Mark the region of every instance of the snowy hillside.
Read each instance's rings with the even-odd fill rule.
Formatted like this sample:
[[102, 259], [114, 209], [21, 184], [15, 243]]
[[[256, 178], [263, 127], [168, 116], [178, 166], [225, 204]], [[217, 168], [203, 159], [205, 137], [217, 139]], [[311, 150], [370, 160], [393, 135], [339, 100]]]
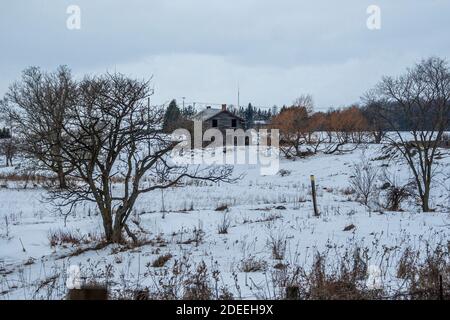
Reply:
[[[45, 189], [38, 185], [28, 184], [25, 190], [23, 182], [4, 178], [14, 168], [1, 168], [0, 193], [0, 299], [63, 299], [66, 294], [67, 269], [72, 265], [80, 266], [83, 282], [106, 283], [115, 298], [127, 297], [137, 290], [146, 288], [163, 296], [163, 288], [168, 288], [169, 283], [176, 287], [176, 267], [185, 268], [185, 275], [196, 272], [202, 261], [212, 282], [217, 284], [217, 291], [246, 299], [263, 298], [279, 298], [283, 291], [282, 278], [286, 280], [295, 273], [295, 268], [301, 266], [308, 271], [319, 254], [324, 258], [326, 269], [330, 270], [348, 262], [361, 261], [367, 270], [380, 270], [379, 280], [387, 290], [383, 294], [387, 295], [402, 289], [405, 281], [399, 278], [398, 268], [406, 249], [422, 254], [416, 259], [421, 262], [428, 253], [441, 246], [447, 250], [450, 237], [450, 181], [445, 180], [445, 173], [450, 172], [450, 160], [447, 156], [439, 160], [438, 171], [432, 191], [431, 203], [435, 211], [423, 214], [414, 196], [409, 198], [401, 205], [401, 211], [391, 212], [381, 208], [385, 200], [382, 180], [377, 181], [377, 192], [368, 207], [358, 202], [349, 182], [364, 150], [359, 148], [350, 154], [336, 155], [318, 155], [294, 161], [282, 159], [280, 174], [273, 176], [261, 176], [258, 166], [235, 166], [234, 175], [245, 173], [244, 178], [233, 184], [193, 183], [187, 186], [146, 193], [137, 202], [129, 226], [139, 235], [140, 245], [121, 246], [102, 244], [102, 221], [93, 205], [79, 205], [72, 216], [64, 217], [45, 202]], [[380, 160], [380, 145], [370, 145], [364, 154], [381, 175], [386, 172], [405, 184], [409, 176], [407, 165]], [[309, 176], [316, 175], [319, 217], [313, 217]], [[359, 280], [365, 286], [369, 277], [366, 271]]]

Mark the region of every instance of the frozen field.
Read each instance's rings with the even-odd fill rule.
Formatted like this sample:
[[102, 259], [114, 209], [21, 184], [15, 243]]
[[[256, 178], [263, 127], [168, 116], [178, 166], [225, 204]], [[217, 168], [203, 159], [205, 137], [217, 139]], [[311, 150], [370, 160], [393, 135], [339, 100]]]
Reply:
[[[440, 160], [430, 202], [435, 212], [422, 213], [415, 199], [411, 198], [402, 204], [402, 212], [390, 212], [380, 209], [375, 202], [384, 203], [383, 191], [379, 190], [370, 208], [359, 203], [350, 189], [349, 177], [354, 173], [354, 163], [359, 161], [363, 149], [357, 149], [353, 153], [341, 155], [319, 155], [299, 160], [281, 160], [280, 168], [287, 171], [285, 175], [261, 176], [257, 165], [235, 167], [235, 174], [245, 173], [245, 177], [234, 184], [220, 184], [200, 183], [146, 194], [141, 197], [129, 224], [142, 240], [142, 245], [132, 247], [96, 246], [101, 240], [102, 224], [93, 204], [78, 207], [75, 214], [65, 218], [53, 210], [45, 201], [45, 190], [31, 185], [24, 189], [17, 183], [1, 181], [0, 200], [0, 299], [62, 299], [66, 293], [66, 270], [71, 265], [79, 265], [83, 276], [89, 281], [106, 282], [117, 297], [124, 296], [124, 291], [148, 287], [158, 290], [162, 287], [161, 281], [169, 281], [175, 262], [194, 269], [203, 261], [210, 272], [219, 271], [216, 282], [220, 288], [225, 288], [238, 298], [275, 298], [279, 289], [272, 286], [274, 276], [297, 265], [310, 266], [317, 251], [326, 257], [330, 268], [338, 264], [345, 255], [359, 248], [365, 264], [381, 267], [381, 281], [389, 287], [402, 286], [396, 276], [397, 264], [407, 247], [426, 253], [427, 248], [439, 245], [447, 246], [450, 239], [450, 181], [445, 180], [443, 173], [450, 172], [450, 159], [445, 157]], [[396, 176], [399, 181], [406, 181], [409, 175], [406, 165], [374, 159], [380, 156], [379, 146], [371, 145], [365, 152], [373, 165]], [[309, 178], [312, 174], [316, 176], [320, 217], [313, 216]], [[68, 233], [78, 237], [80, 243], [50, 243], [50, 234]], [[168, 261], [161, 267], [152, 266], [155, 259], [166, 254]], [[219, 225], [230, 224], [226, 234], [219, 234]], [[274, 256], [273, 248], [278, 242], [281, 256]], [[1, 173], [12, 169], [2, 168]]]

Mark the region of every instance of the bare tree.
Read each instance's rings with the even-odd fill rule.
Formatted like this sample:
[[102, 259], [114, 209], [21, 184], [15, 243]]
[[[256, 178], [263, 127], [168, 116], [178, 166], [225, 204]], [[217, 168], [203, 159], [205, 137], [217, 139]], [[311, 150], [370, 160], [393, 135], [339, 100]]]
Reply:
[[[445, 130], [449, 127], [450, 111], [450, 73], [448, 64], [445, 60], [438, 58], [430, 58], [420, 62], [404, 74], [395, 78], [391, 77], [384, 77], [374, 90], [368, 93], [365, 100], [379, 103], [378, 113], [385, 121], [389, 130], [396, 134], [385, 136], [391, 147], [405, 160], [412, 172], [422, 204], [422, 210], [426, 212], [430, 211], [429, 202], [431, 186], [434, 173], [435, 158], [439, 153], [439, 147]], [[405, 125], [410, 135], [404, 133], [398, 119], [403, 119]]]
[[310, 94], [303, 94], [294, 100], [293, 105], [294, 107], [305, 108], [308, 114], [309, 115], [311, 115], [313, 113], [314, 109], [314, 103], [313, 96]]
[[57, 174], [60, 188], [65, 188], [67, 183], [65, 177], [67, 172], [71, 169], [66, 166], [61, 156], [61, 151], [64, 138], [62, 129], [67, 120], [67, 110], [73, 106], [75, 99], [76, 85], [72, 78], [70, 70], [64, 66], [60, 66], [55, 73], [46, 73], [35, 67], [31, 67], [23, 71], [22, 79], [11, 85], [2, 104], [8, 121], [11, 125], [16, 136], [24, 142], [21, 146], [25, 154], [38, 161], [43, 168], [51, 170]]
[[351, 152], [357, 148], [365, 139], [365, 133], [367, 129], [367, 125], [363, 116], [359, 108], [355, 105], [347, 108], [329, 111], [326, 115], [324, 126], [324, 128], [328, 137], [328, 143], [324, 145], [323, 150], [324, 153], [329, 154]]
[[280, 151], [287, 157], [298, 156], [302, 156], [301, 146], [305, 144], [306, 142], [305, 138], [307, 134], [308, 116], [306, 107], [300, 107], [292, 106], [294, 107], [287, 108], [274, 117], [272, 121], [272, 127], [280, 130]]
[[155, 107], [147, 108], [146, 99], [149, 94], [149, 82], [131, 79], [119, 74], [109, 74], [99, 77], [85, 78], [79, 86], [78, 102], [69, 115], [69, 122], [62, 128], [68, 140], [62, 147], [63, 160], [75, 168], [67, 174], [71, 179], [66, 189], [59, 189], [52, 195], [55, 202], [71, 211], [77, 203], [84, 201], [95, 202], [101, 214], [106, 238], [110, 242], [118, 243], [122, 241], [123, 230], [135, 241], [139, 240], [127, 226], [127, 221], [138, 198], [141, 194], [155, 190], [159, 190], [180, 185], [187, 179], [201, 179], [216, 182], [220, 181], [231, 182], [232, 168], [227, 166], [206, 167], [179, 165], [169, 156], [176, 144], [169, 136], [161, 131], [163, 108]]
[[350, 183], [351, 187], [355, 190], [357, 196], [363, 205], [369, 206], [369, 202], [375, 191], [376, 187], [376, 183], [378, 175], [378, 171], [363, 154], [360, 162], [354, 165], [354, 175], [350, 179]]

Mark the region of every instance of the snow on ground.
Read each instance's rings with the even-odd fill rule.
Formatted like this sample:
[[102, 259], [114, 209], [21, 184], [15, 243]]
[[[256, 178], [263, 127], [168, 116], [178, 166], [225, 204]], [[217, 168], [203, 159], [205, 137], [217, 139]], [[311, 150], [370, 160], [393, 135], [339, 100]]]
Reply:
[[[45, 191], [40, 188], [19, 189], [4, 181], [0, 193], [0, 299], [62, 299], [66, 293], [65, 283], [66, 275], [65, 271], [71, 264], [80, 266], [82, 272], [99, 281], [109, 280], [113, 288], [154, 285], [155, 277], [148, 276], [154, 268], [150, 265], [157, 257], [169, 253], [173, 256], [161, 270], [169, 269], [175, 261], [188, 257], [194, 264], [204, 261], [210, 268], [220, 270], [220, 282], [228, 286], [235, 296], [244, 298], [271, 297], [269, 290], [262, 289], [268, 274], [279, 261], [273, 258], [269, 243], [271, 238], [286, 241], [286, 253], [281, 262], [287, 264], [310, 264], [315, 252], [326, 252], [332, 260], [353, 246], [367, 247], [369, 263], [377, 265], [386, 263], [388, 273], [383, 275], [383, 282], [395, 281], [395, 267], [403, 249], [409, 247], [420, 249], [427, 245], [446, 244], [450, 237], [449, 182], [438, 177], [434, 186], [431, 204], [437, 211], [423, 214], [414, 199], [404, 204], [402, 212], [381, 212], [375, 207], [370, 210], [356, 201], [348, 191], [350, 177], [354, 172], [353, 164], [359, 160], [363, 151], [357, 148], [352, 154], [334, 155], [318, 155], [304, 159], [281, 161], [280, 168], [291, 172], [287, 176], [261, 176], [258, 165], [236, 166], [235, 174], [245, 173], [245, 177], [234, 184], [217, 184], [202, 183], [145, 194], [138, 200], [130, 227], [154, 242], [139, 247], [126, 250], [113, 245], [72, 255], [78, 248], [87, 248], [93, 245], [87, 241], [78, 247], [69, 245], [50, 247], [49, 234], [57, 230], [69, 231], [86, 239], [99, 237], [102, 231], [101, 220], [92, 204], [77, 207], [75, 214], [65, 218], [53, 210], [45, 200]], [[371, 163], [405, 181], [409, 175], [405, 165], [376, 160]], [[310, 174], [316, 175], [320, 218], [313, 217], [309, 179]], [[250, 258], [263, 262], [268, 265], [266, 271], [242, 272], [242, 264]], [[218, 227], [225, 214], [230, 221], [230, 227], [227, 234], [218, 234]], [[364, 153], [372, 160], [380, 155], [379, 146], [372, 145]], [[440, 172], [450, 172], [450, 158], [439, 159]], [[222, 204], [229, 208], [223, 212], [214, 210]], [[356, 227], [348, 232], [343, 229], [352, 223]], [[235, 286], [234, 274], [240, 285], [240, 294]], [[385, 259], [388, 251], [391, 259]], [[0, 173], [11, 169], [2, 168]], [[380, 202], [383, 195], [380, 191]]]

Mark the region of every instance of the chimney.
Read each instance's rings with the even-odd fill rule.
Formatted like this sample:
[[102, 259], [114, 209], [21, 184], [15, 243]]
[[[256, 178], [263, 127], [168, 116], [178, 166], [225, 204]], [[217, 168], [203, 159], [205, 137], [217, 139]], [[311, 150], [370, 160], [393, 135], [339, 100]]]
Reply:
[[226, 111], [227, 109], [227, 105], [226, 104], [222, 104], [222, 111]]

